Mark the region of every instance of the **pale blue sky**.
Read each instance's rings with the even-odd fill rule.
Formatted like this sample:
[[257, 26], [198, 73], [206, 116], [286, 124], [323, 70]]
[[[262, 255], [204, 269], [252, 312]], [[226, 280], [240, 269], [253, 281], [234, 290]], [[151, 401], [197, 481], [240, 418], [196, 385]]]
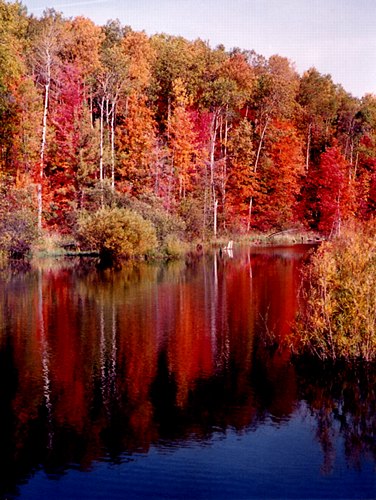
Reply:
[[213, 48], [222, 42], [228, 50], [234, 47], [255, 50], [266, 57], [277, 53], [294, 61], [299, 74], [313, 65], [322, 73], [330, 73], [336, 83], [341, 83], [346, 90], [359, 97], [367, 93], [376, 93], [376, 0], [102, 0], [23, 0], [29, 12], [39, 16], [46, 7], [52, 7], [69, 17], [83, 15], [90, 18], [97, 24], [104, 24], [109, 19], [118, 19], [125, 25], [129, 25], [135, 30], [145, 30], [148, 34], [161, 33], [181, 35], [190, 40], [198, 38], [208, 41]]

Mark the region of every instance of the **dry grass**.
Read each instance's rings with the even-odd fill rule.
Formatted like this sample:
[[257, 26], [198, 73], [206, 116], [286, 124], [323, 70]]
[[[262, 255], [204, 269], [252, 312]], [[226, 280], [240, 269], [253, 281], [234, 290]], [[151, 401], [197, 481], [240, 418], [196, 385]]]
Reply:
[[323, 243], [313, 257], [305, 273], [306, 286], [303, 292], [303, 307], [299, 317], [295, 331], [295, 351], [300, 352], [308, 352], [322, 359], [358, 359], [369, 361], [376, 360], [376, 243], [374, 224], [366, 226], [354, 226], [343, 231], [342, 236], [334, 241]]

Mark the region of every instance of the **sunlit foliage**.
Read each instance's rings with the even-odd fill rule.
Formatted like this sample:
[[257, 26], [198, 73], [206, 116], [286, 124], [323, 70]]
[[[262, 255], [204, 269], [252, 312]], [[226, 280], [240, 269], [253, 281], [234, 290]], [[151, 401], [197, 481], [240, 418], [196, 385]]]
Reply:
[[90, 250], [97, 250], [104, 260], [118, 260], [124, 258], [129, 258], [136, 255], [144, 255], [154, 249], [157, 244], [157, 240], [155, 230], [153, 226], [150, 222], [145, 220], [138, 214], [126, 209], [108, 209], [104, 208], [92, 214], [83, 213], [78, 220], [78, 236], [84, 247]]
[[358, 100], [313, 67], [299, 76], [292, 62], [278, 53], [267, 58], [251, 50], [213, 48], [201, 40], [191, 41], [167, 34], [150, 36], [112, 20], [100, 27], [84, 17], [67, 19], [53, 9], [47, 9], [40, 18], [30, 16], [20, 3], [0, 0], [0, 91], [0, 173], [12, 186], [27, 179], [38, 220], [38, 229], [70, 235], [78, 212], [86, 207], [86, 193], [97, 189], [101, 194], [108, 185], [114, 200], [127, 194], [141, 200], [156, 198], [171, 218], [184, 219], [186, 239], [220, 237], [231, 232], [272, 231], [299, 225], [331, 236], [340, 232], [341, 224], [353, 216], [364, 221], [372, 218], [376, 207], [376, 100], [372, 94]]
[[303, 293], [304, 302], [293, 340], [294, 348], [298, 353], [307, 352], [322, 359], [341, 359], [350, 360], [359, 359], [371, 361], [376, 359], [376, 291], [375, 284], [376, 262], [376, 250], [375, 227], [373, 222], [364, 228], [358, 225], [342, 231], [342, 236], [332, 242], [324, 243], [314, 255], [306, 270], [305, 279], [307, 283]]

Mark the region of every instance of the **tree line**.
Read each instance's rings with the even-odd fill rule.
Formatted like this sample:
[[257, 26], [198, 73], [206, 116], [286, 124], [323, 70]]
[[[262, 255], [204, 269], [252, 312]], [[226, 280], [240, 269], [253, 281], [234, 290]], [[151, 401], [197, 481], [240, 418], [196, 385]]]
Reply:
[[190, 238], [206, 238], [228, 233], [304, 227], [329, 235], [339, 232], [343, 222], [355, 218], [362, 221], [372, 218], [376, 201], [376, 96], [370, 94], [358, 99], [313, 67], [299, 76], [291, 61], [277, 54], [267, 58], [251, 50], [213, 48], [200, 39], [192, 41], [165, 34], [149, 36], [113, 20], [100, 27], [85, 17], [65, 18], [55, 10], [48, 10], [39, 18], [29, 15], [22, 3], [0, 0], [0, 226], [11, 232], [25, 231], [29, 226], [65, 234], [73, 233], [81, 213], [94, 213], [106, 207], [132, 209], [156, 224], [157, 232], [168, 232], [169, 223]]

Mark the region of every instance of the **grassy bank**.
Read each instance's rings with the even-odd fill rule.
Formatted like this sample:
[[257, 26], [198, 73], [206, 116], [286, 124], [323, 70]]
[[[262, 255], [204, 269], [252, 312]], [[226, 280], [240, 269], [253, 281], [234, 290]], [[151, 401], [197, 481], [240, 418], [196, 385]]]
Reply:
[[[232, 240], [235, 246], [252, 246], [259, 247], [281, 245], [286, 246], [305, 243], [312, 243], [321, 241], [320, 236], [315, 233], [300, 231], [284, 231], [263, 233], [257, 232], [249, 234], [230, 234], [204, 240], [197, 238], [193, 238], [183, 233], [176, 233], [157, 235], [157, 240], [149, 232], [148, 243], [153, 243], [145, 248], [140, 247], [137, 242], [133, 242], [133, 247], [129, 247], [129, 234], [117, 223], [111, 228], [111, 221], [101, 221], [97, 220], [95, 224], [85, 228], [80, 237], [77, 233], [66, 235], [62, 235], [56, 232], [49, 232], [45, 231], [31, 242], [25, 256], [41, 258], [48, 257], [57, 258], [67, 256], [101, 256], [101, 251], [111, 250], [115, 256], [115, 260], [124, 258], [126, 261], [130, 258], [154, 260], [166, 260], [183, 258], [189, 254], [199, 254], [226, 247]], [[1, 254], [0, 265], [4, 266], [8, 261], [8, 257], [13, 257], [4, 250]], [[106, 230], [104, 230], [103, 222], [105, 222]]]

